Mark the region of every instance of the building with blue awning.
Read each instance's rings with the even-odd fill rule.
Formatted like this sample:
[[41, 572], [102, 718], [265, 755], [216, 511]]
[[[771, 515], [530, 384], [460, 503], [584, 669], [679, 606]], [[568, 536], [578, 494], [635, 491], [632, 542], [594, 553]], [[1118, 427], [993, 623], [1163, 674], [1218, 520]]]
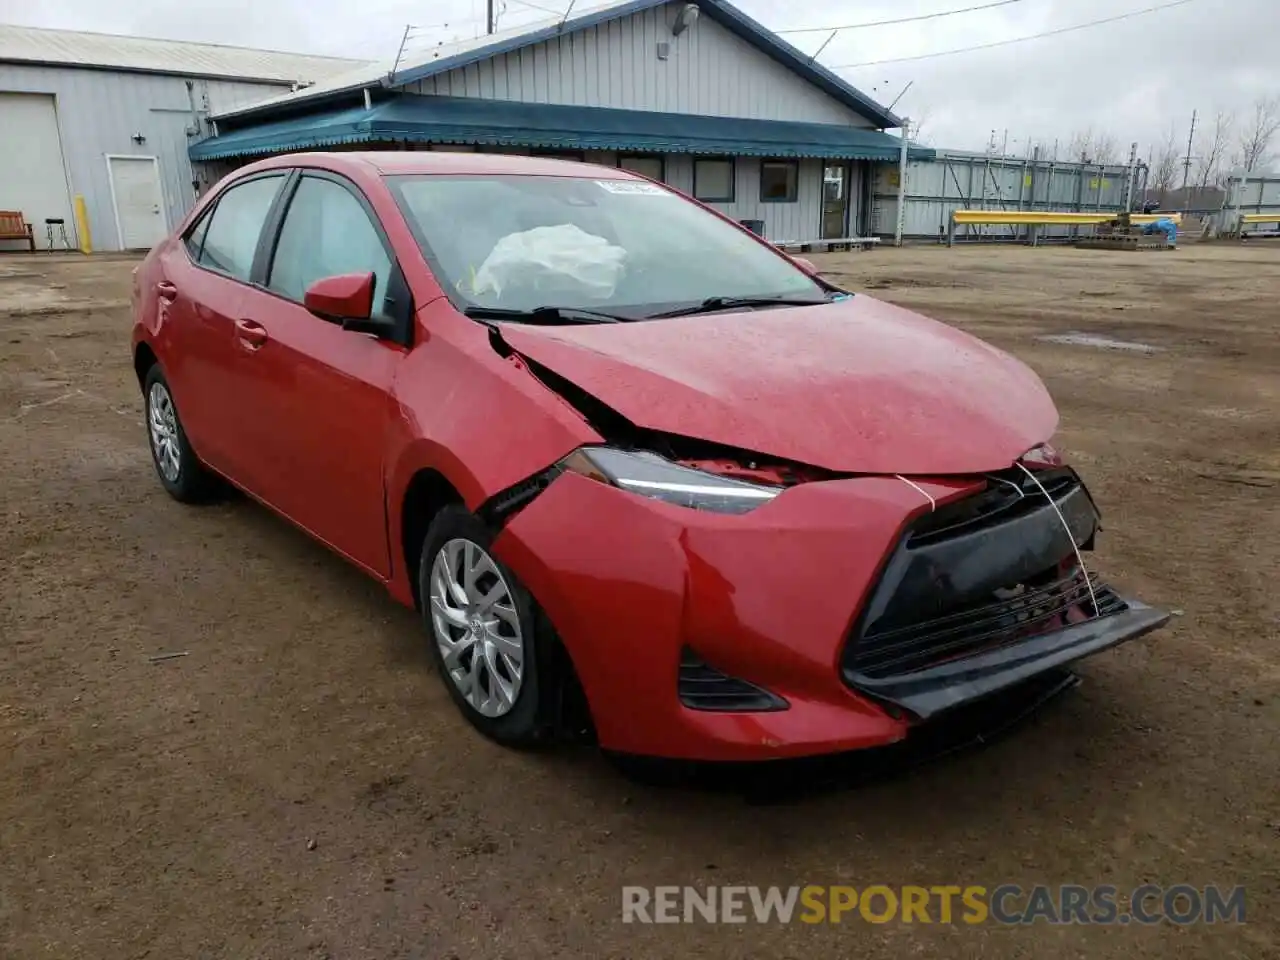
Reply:
[[[870, 235], [873, 165], [900, 161], [902, 140], [884, 131], [902, 127], [901, 119], [723, 0], [617, 0], [545, 22], [438, 47], [426, 54], [401, 55], [389, 64], [363, 66], [293, 92], [215, 115], [212, 135], [189, 146], [189, 156], [205, 189], [225, 171], [266, 156], [302, 150], [373, 149], [440, 149], [562, 156], [630, 169], [674, 186], [781, 241]], [[933, 151], [910, 147], [911, 159], [928, 159]]]

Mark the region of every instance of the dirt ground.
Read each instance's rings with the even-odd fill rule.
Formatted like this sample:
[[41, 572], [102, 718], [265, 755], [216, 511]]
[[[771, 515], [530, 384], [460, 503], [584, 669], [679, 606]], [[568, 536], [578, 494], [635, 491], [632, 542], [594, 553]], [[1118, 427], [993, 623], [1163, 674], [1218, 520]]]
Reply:
[[[0, 257], [0, 958], [333, 958], [726, 957], [1265, 958], [1280, 951], [1280, 246], [1196, 246], [1169, 252], [1115, 253], [1030, 248], [890, 249], [814, 259], [854, 287], [957, 324], [1017, 353], [1043, 376], [1062, 409], [1061, 443], [1090, 482], [1107, 526], [1095, 561], [1112, 583], [1180, 613], [1164, 631], [1083, 664], [1084, 685], [1053, 703], [1011, 738], [899, 779], [764, 808], [727, 794], [641, 787], [620, 777], [591, 750], [509, 753], [478, 738], [458, 715], [431, 669], [416, 619], [340, 560], [243, 498], [195, 510], [170, 501], [152, 473], [128, 351], [130, 259]], [[1143, 883], [1247, 886], [1245, 926], [1012, 927], [849, 922], [838, 925], [623, 925], [622, 885], [1116, 883]], [[1106, 336], [1155, 348], [1145, 352], [1046, 342], [1037, 337], [1071, 332]], [[151, 654], [186, 651], [188, 656], [152, 663]]]

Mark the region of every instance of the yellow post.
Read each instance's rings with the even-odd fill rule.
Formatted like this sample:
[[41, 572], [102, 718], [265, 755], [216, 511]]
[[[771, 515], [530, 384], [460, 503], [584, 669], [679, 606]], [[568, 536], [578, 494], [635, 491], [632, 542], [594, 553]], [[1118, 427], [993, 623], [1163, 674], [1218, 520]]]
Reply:
[[74, 200], [74, 210], [79, 240], [79, 250], [84, 254], [92, 254], [92, 240], [86, 204], [83, 195], [75, 195]]

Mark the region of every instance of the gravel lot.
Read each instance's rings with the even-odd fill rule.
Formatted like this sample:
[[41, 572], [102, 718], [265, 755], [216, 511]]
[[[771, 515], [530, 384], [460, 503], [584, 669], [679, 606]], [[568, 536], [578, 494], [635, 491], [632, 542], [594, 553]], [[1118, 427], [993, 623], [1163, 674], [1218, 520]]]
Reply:
[[[194, 510], [168, 500], [152, 473], [128, 351], [130, 259], [3, 256], [0, 270], [0, 958], [331, 958], [728, 957], [1259, 958], [1280, 956], [1280, 508], [1280, 246], [1190, 245], [1175, 252], [1116, 253], [1022, 248], [905, 249], [813, 258], [854, 287], [957, 324], [1019, 354], [1045, 378], [1064, 415], [1060, 439], [1101, 503], [1106, 527], [1095, 562], [1116, 586], [1182, 613], [1161, 633], [1085, 663], [1082, 686], [1053, 703], [1010, 739], [895, 780], [763, 808], [717, 792], [644, 788], [622, 779], [589, 749], [522, 756], [482, 742], [459, 717], [430, 667], [417, 621], [353, 569], [244, 498]], [[1246, 885], [1249, 921], [1245, 926], [1022, 927], [904, 924], [635, 926], [619, 920], [623, 884], [1116, 884], [1122, 888], [1143, 882]], [[1038, 338], [1081, 332], [1154, 348], [1105, 349]], [[190, 655], [153, 664], [150, 655], [178, 650]]]

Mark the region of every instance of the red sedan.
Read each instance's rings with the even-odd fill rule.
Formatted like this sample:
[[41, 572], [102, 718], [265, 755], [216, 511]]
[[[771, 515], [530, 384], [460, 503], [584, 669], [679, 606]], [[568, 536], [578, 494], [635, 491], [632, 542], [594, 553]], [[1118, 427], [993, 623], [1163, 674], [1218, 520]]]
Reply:
[[254, 163], [227, 176], [135, 272], [134, 357], [158, 476], [177, 500], [196, 501], [227, 480], [386, 584], [393, 597], [420, 610], [439, 671], [460, 711], [483, 733], [506, 744], [526, 744], [581, 722], [610, 752], [706, 760], [748, 760], [820, 754], [895, 743], [924, 722], [1161, 626], [1168, 615], [1121, 596], [1085, 569], [1099, 514], [1081, 479], [1049, 447], [1058, 414], [1037, 376], [1011, 356], [942, 324], [833, 285], [732, 221], [668, 188], [620, 170], [554, 160], [438, 152], [299, 154]]

